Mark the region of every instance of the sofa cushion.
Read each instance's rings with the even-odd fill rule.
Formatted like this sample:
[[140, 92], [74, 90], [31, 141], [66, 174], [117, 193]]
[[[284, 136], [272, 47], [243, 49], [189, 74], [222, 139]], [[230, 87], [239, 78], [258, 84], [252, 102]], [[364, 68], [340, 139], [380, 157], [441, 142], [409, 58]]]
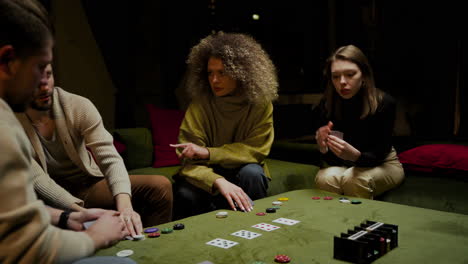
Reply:
[[146, 108], [149, 113], [151, 124], [154, 149], [154, 158], [152, 166], [156, 168], [160, 167], [178, 165], [180, 162], [176, 154], [175, 149], [169, 146], [169, 144], [176, 144], [177, 142], [180, 126], [185, 114], [183, 111], [172, 109], [165, 109], [159, 108], [151, 104], [147, 104]]
[[303, 189], [314, 188], [315, 184], [315, 177], [320, 167], [314, 165], [291, 162], [273, 159], [266, 159], [265, 163], [266, 162], [270, 171], [272, 179], [270, 182], [268, 190], [268, 196], [274, 195], [293, 190]]
[[451, 174], [450, 177], [441, 173], [430, 173], [418, 171], [405, 170], [405, 179], [400, 186], [384, 193], [375, 199], [382, 201], [432, 209], [462, 214], [468, 214], [468, 197], [464, 195], [468, 187], [468, 178], [460, 174]]
[[[314, 188], [315, 184], [315, 176], [319, 169], [319, 167], [313, 165], [290, 162], [272, 159], [266, 159], [266, 162], [270, 171], [272, 178], [269, 184], [268, 192], [268, 196], [275, 195], [292, 190]], [[177, 174], [181, 167], [179, 166], [170, 166], [166, 167], [162, 167], [158, 168], [150, 167], [133, 169], [129, 171], [129, 174], [134, 175], [165, 175], [171, 182], [175, 182], [172, 178], [173, 175]]]
[[463, 171], [468, 172], [468, 146], [449, 144], [433, 144], [429, 145], [425, 145], [416, 147], [403, 152], [398, 155], [401, 163], [406, 167], [404, 169], [425, 172], [433, 172], [448, 173], [456, 171]]
[[126, 148], [125, 152], [121, 154], [125, 162], [125, 164], [128, 170], [136, 169], [137, 168], [148, 167], [152, 165], [153, 147], [151, 135], [150, 131], [146, 128], [126, 128], [124, 129], [118, 129], [113, 131], [114, 138], [124, 144]]

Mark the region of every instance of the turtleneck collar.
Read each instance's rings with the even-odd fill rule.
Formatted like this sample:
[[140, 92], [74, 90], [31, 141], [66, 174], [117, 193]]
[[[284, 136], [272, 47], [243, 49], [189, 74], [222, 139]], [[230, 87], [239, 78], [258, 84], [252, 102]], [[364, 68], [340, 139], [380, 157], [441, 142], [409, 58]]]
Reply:
[[342, 97], [338, 96], [336, 104], [335, 113], [335, 117], [340, 120], [345, 119], [349, 119], [349, 118], [353, 119], [360, 116], [362, 112], [363, 105], [362, 102], [363, 102], [362, 91], [359, 91], [356, 95], [349, 99], [343, 99]]
[[362, 109], [363, 93], [361, 89], [360, 91], [351, 98], [349, 99], [344, 99], [340, 97], [339, 96], [339, 100], [341, 100], [341, 103], [344, 108], [348, 108], [350, 107], [358, 109]]
[[245, 108], [248, 104], [248, 100], [243, 96], [229, 96], [219, 97], [213, 96], [212, 99], [217, 108], [218, 109], [224, 112], [235, 112]]

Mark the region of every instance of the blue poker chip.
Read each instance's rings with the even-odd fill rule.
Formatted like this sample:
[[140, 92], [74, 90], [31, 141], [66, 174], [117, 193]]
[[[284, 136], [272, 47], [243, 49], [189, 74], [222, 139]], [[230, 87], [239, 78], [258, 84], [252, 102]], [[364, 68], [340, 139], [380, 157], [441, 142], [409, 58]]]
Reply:
[[153, 233], [159, 231], [159, 229], [157, 228], [147, 228], [149, 229], [145, 229], [144, 232], [147, 233]]

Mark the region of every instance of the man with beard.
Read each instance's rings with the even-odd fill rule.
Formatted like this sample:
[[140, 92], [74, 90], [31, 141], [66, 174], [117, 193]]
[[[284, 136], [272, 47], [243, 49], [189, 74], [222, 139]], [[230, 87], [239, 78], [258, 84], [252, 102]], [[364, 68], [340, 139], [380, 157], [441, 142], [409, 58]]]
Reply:
[[[128, 234], [118, 212], [95, 209], [68, 214], [60, 210], [46, 207], [42, 201], [38, 200], [33, 188], [31, 171], [32, 151], [24, 131], [12, 111], [23, 111], [39, 85], [46, 83], [45, 69], [52, 59], [53, 38], [49, 28], [47, 14], [40, 4], [33, 0], [0, 0], [0, 150], [0, 263], [69, 263], [77, 259], [90, 255], [97, 249], [110, 246], [116, 243]], [[95, 224], [83, 232], [83, 222], [96, 219]], [[53, 225], [60, 226], [71, 230], [62, 230]]]
[[81, 96], [73, 94], [55, 86], [52, 66], [48, 64], [46, 68], [47, 78], [47, 83], [42, 84], [33, 96], [33, 100], [25, 113], [17, 115], [27, 134], [35, 151], [35, 160], [33, 164], [35, 190], [38, 194], [47, 204], [79, 211], [92, 207], [116, 209], [120, 212], [129, 232], [133, 236], [141, 234], [143, 226], [153, 226], [170, 221], [172, 216], [172, 189], [170, 181], [165, 176], [149, 175], [129, 175], [122, 159], [115, 149], [112, 136], [104, 127], [101, 116], [91, 101]]

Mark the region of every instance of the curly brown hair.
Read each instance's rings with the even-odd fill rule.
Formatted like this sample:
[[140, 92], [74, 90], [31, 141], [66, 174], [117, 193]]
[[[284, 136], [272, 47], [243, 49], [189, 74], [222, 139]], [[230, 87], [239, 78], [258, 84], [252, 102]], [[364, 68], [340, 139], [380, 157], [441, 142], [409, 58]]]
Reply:
[[202, 96], [213, 96], [208, 81], [207, 64], [210, 57], [218, 58], [222, 60], [226, 74], [237, 81], [238, 87], [240, 94], [244, 96], [252, 103], [257, 103], [275, 100], [278, 96], [278, 83], [276, 69], [273, 63], [266, 52], [262, 49], [261, 45], [250, 36], [238, 33], [230, 33], [218, 32], [218, 33], [210, 35], [201, 40], [200, 43], [192, 48], [187, 60], [188, 67], [187, 80], [187, 90], [191, 98]]

